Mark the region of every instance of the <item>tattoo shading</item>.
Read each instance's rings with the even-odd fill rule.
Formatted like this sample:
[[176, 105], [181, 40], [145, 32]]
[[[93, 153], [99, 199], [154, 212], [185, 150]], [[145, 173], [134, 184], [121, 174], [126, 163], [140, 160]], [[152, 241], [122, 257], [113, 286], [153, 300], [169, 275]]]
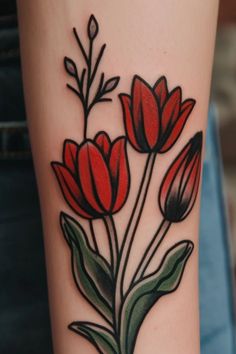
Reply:
[[[201, 171], [202, 145], [202, 132], [197, 132], [182, 149], [166, 171], [157, 195], [157, 207], [161, 212], [162, 218], [141, 257], [129, 283], [125, 284], [124, 280], [132, 248], [145, 205], [157, 155], [168, 152], [177, 141], [195, 105], [195, 100], [190, 98], [182, 100], [182, 91], [179, 86], [169, 91], [166, 77], [159, 78], [153, 86], [137, 75], [133, 77], [130, 94], [123, 93], [119, 94], [123, 115], [125, 134], [112, 141], [105, 131], [98, 132], [93, 139], [87, 137], [87, 131], [89, 114], [96, 103], [111, 101], [106, 95], [114, 90], [119, 82], [119, 77], [114, 77], [106, 81], [102, 72], [95, 97], [91, 98], [90, 91], [105, 49], [103, 44], [95, 61], [93, 59], [93, 44], [99, 32], [98, 22], [92, 14], [88, 22], [87, 33], [90, 47], [87, 53], [75, 28], [73, 32], [86, 66], [80, 73], [74, 61], [66, 57], [64, 61], [66, 71], [74, 79], [76, 87], [66, 84], [80, 99], [84, 114], [84, 139], [79, 143], [69, 139], [64, 140], [62, 161], [51, 163], [65, 201], [77, 216], [77, 219], [61, 211], [60, 222], [62, 231], [71, 253], [71, 265], [74, 281], [79, 292], [98, 313], [103, 321], [101, 324], [84, 321], [71, 322], [69, 329], [84, 337], [93, 344], [99, 354], [133, 354], [139, 330], [147, 314], [160, 298], [175, 291], [180, 284], [188, 260], [194, 248], [193, 242], [187, 239], [177, 242], [165, 252], [157, 269], [150, 273], [149, 267], [151, 260], [158, 255], [159, 247], [164, 240], [171, 226], [186, 219], [193, 208], [198, 194]], [[114, 217], [124, 206], [129, 195], [131, 176], [129, 165], [130, 158], [127, 152], [128, 145], [134, 149], [137, 154], [146, 154], [146, 163], [141, 178], [135, 201], [120, 246]], [[100, 251], [97, 240], [98, 236], [94, 230], [93, 223], [97, 218], [103, 221], [107, 235], [110, 254], [105, 258]], [[90, 235], [84, 229], [80, 223], [78, 217], [86, 219], [89, 225]]]

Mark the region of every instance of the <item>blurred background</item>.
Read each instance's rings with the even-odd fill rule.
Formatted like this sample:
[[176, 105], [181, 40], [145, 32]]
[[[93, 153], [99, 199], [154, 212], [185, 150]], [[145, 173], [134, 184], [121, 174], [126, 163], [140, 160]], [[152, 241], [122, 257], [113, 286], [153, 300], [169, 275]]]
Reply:
[[[25, 115], [20, 64], [19, 39], [17, 24], [16, 5], [14, 0], [0, 0], [0, 197], [0, 285], [0, 354], [52, 354], [50, 327], [42, 234], [40, 212]], [[200, 288], [201, 322], [201, 354], [236, 354], [235, 343], [235, 317], [236, 239], [236, 0], [222, 0], [220, 7], [213, 73], [207, 144], [207, 155], [204, 163], [202, 203], [202, 214], [200, 238]], [[223, 171], [221, 171], [221, 159], [222, 154]], [[225, 178], [219, 179], [222, 172]], [[220, 141], [220, 152], [218, 147]]]
[[236, 265], [236, 0], [221, 0], [220, 5], [219, 18], [214, 61], [212, 84], [212, 99], [215, 103], [218, 111], [220, 140], [224, 167], [225, 185], [226, 196], [228, 203], [230, 227], [233, 245], [232, 249], [234, 261], [234, 265]]

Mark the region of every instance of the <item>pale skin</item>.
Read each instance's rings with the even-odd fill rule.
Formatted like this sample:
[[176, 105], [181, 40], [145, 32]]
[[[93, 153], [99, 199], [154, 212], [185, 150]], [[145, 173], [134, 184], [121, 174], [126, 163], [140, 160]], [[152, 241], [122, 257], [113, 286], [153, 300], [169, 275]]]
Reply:
[[[101, 321], [99, 316], [79, 294], [76, 288], [71, 275], [69, 251], [62, 236], [58, 220], [58, 213], [62, 210], [75, 216], [64, 201], [50, 166], [50, 160], [61, 160], [62, 146], [64, 139], [69, 138], [78, 142], [82, 140], [83, 131], [82, 110], [79, 101], [66, 87], [68, 79], [63, 66], [63, 59], [66, 54], [80, 62], [82, 58], [71, 32], [74, 26], [80, 32], [82, 40], [85, 40], [87, 22], [90, 15], [94, 14], [98, 20], [100, 30], [97, 45], [107, 44], [106, 54], [101, 62], [101, 69], [109, 76], [119, 75], [121, 79], [118, 88], [110, 95], [114, 102], [97, 105], [91, 114], [88, 126], [88, 136], [92, 138], [100, 130], [105, 129], [113, 139], [124, 132], [121, 107], [117, 95], [121, 92], [129, 93], [133, 75], [138, 74], [152, 84], [163, 74], [167, 76], [170, 87], [181, 86], [184, 98], [193, 97], [196, 101], [196, 105], [177, 143], [168, 153], [158, 156], [148, 194], [148, 198], [135, 239], [128, 268], [127, 282], [148, 242], [146, 235], [153, 234], [161, 217], [157, 204], [157, 191], [163, 175], [171, 162], [196, 131], [205, 131], [206, 125], [218, 5], [218, 1], [181, 0], [163, 1], [150, 0], [120, 1], [72, 0], [22, 1], [18, 0], [22, 61], [27, 112], [40, 198], [43, 221], [53, 339], [55, 354], [95, 354], [96, 350], [84, 339], [67, 329], [68, 324], [75, 320]], [[172, 227], [162, 247], [162, 253], [175, 242], [188, 238], [194, 242], [195, 247], [187, 266], [180, 287], [173, 293], [161, 299], [158, 305], [154, 306], [146, 318], [139, 333], [134, 354], [152, 354], [156, 353], [173, 354], [200, 354], [198, 287], [198, 250], [199, 194], [196, 203], [188, 218]], [[135, 191], [141, 178], [140, 171], [144, 164], [144, 156], [138, 154], [129, 146], [130, 165], [132, 184], [128, 200], [121, 212], [115, 218], [120, 241], [135, 198]], [[105, 255], [109, 252], [102, 221], [96, 221], [94, 225], [99, 235], [98, 245]], [[154, 269], [159, 260], [154, 258], [150, 269]], [[80, 219], [85, 229], [89, 228], [86, 221]]]

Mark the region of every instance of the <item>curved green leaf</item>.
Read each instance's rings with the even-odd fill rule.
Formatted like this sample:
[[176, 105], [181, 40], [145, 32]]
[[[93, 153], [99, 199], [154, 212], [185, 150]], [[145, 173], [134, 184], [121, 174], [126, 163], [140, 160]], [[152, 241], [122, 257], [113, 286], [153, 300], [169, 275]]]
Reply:
[[82, 294], [99, 313], [105, 318], [107, 322], [112, 323], [112, 306], [113, 286], [113, 282], [110, 267], [107, 261], [90, 247], [86, 233], [78, 222], [69, 216], [61, 212], [61, 225], [64, 235], [71, 250], [71, 256], [72, 270], [75, 282], [78, 288]]
[[121, 311], [120, 322], [120, 332], [121, 350], [122, 354], [131, 354], [133, 353], [138, 332], [143, 321], [148, 312], [155, 303], [163, 296], [176, 290], [180, 283], [186, 263], [193, 250], [194, 244], [190, 241], [181, 241], [167, 251], [157, 271], [147, 276], [137, 283], [135, 284], [126, 297]]
[[110, 330], [103, 326], [88, 322], [75, 322], [71, 324], [70, 323], [69, 327], [71, 330], [84, 337], [92, 343], [100, 354], [118, 354], [119, 352], [118, 346], [113, 334]]

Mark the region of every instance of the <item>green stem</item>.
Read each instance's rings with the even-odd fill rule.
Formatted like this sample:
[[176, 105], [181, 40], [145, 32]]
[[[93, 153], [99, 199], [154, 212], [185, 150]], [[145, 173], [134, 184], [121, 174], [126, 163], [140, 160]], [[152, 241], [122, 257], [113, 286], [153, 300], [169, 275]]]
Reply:
[[168, 231], [172, 223], [166, 220], [164, 218], [157, 230], [149, 244], [139, 264], [133, 277], [131, 282], [131, 286], [142, 278], [148, 266], [156, 253], [156, 252], [164, 238]]
[[89, 223], [90, 231], [93, 243], [94, 249], [96, 252], [97, 253], [99, 254], [99, 250], [97, 242], [96, 237], [94, 230], [93, 224], [93, 220], [89, 220]]
[[110, 253], [111, 263], [111, 267], [113, 271], [113, 273], [115, 276], [117, 265], [119, 251], [117, 235], [115, 224], [112, 216], [110, 215], [106, 215], [108, 216], [104, 216], [103, 220], [107, 231], [109, 244]]
[[[145, 202], [147, 195], [148, 190], [150, 183], [156, 157], [156, 153], [150, 153], [147, 158], [147, 159], [139, 189], [133, 209], [124, 237], [120, 253], [116, 276], [115, 306], [116, 318], [119, 319], [120, 306], [122, 301], [123, 295], [124, 278], [126, 269], [130, 254], [131, 249], [134, 239], [135, 234], [139, 223]], [[118, 323], [115, 324], [118, 326]]]

